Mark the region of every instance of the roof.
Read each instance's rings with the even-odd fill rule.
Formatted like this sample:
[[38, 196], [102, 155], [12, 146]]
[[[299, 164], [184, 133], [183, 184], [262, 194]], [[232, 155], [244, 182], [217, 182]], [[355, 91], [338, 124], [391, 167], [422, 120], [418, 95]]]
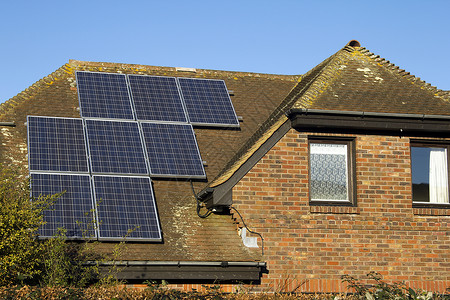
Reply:
[[[301, 76], [277, 75], [224, 71], [183, 69], [179, 71], [175, 68], [112, 63], [87, 62], [72, 60], [0, 106], [0, 122], [15, 121], [16, 127], [0, 127], [0, 153], [1, 161], [27, 166], [26, 125], [26, 115], [69, 117], [80, 117], [75, 77], [75, 70], [119, 73], [221, 79], [225, 81], [228, 89], [233, 91], [232, 101], [237, 114], [243, 118], [239, 129], [194, 128], [202, 159], [208, 163], [205, 169], [208, 179], [213, 179], [244, 143], [251, 136], [298, 81]], [[196, 202], [189, 182], [182, 180], [152, 180], [163, 234], [163, 243], [128, 243], [121, 259], [141, 261], [149, 260], [174, 261], [254, 261], [260, 258], [261, 253], [260, 249], [250, 249], [245, 247], [237, 233], [237, 227], [231, 215], [214, 214], [206, 219], [199, 218], [196, 213]], [[111, 253], [114, 247], [114, 243], [101, 243], [96, 246], [100, 252]], [[206, 186], [207, 182], [196, 181], [194, 185], [195, 190], [199, 191]]]
[[[194, 128], [202, 159], [206, 161], [207, 181], [194, 182], [194, 191], [199, 191], [209, 186], [214, 187], [226, 182], [278, 129], [289, 121], [286, 113], [292, 109], [316, 109], [394, 113], [450, 115], [450, 95], [448, 91], [442, 91], [411, 75], [353, 42], [343, 48], [303, 75], [278, 75], [225, 71], [185, 69], [114, 63], [87, 62], [72, 60], [0, 106], [0, 122], [15, 121], [16, 127], [0, 127], [0, 161], [26, 166], [26, 115], [70, 117], [80, 117], [75, 78], [75, 70], [119, 73], [221, 79], [225, 81], [228, 89], [233, 91], [232, 101], [237, 114], [243, 118], [239, 129]], [[119, 259], [142, 261], [148, 260], [161, 261], [256, 261], [262, 258], [259, 250], [244, 247], [237, 233], [235, 222], [229, 214], [213, 214], [205, 219], [197, 217], [195, 200], [189, 182], [181, 180], [153, 180], [156, 201], [162, 228], [163, 243], [128, 243], [126, 250]], [[96, 246], [99, 252], [112, 253], [115, 243], [100, 243]]]

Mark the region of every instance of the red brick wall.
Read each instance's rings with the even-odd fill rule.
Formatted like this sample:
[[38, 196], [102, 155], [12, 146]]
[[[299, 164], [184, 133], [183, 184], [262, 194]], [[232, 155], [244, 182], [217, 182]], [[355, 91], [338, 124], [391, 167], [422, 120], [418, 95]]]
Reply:
[[387, 282], [402, 281], [411, 286], [443, 292], [450, 284], [450, 245], [449, 232], [450, 210], [436, 209], [412, 209], [411, 191], [410, 150], [409, 138], [355, 135], [356, 161], [357, 207], [309, 206], [308, 189], [308, 135], [291, 129], [233, 189], [233, 204], [241, 213], [250, 229], [261, 233], [264, 237], [265, 255], [263, 259], [267, 262], [269, 273], [263, 275], [260, 290], [288, 291], [301, 284], [299, 291], [345, 291], [345, 286], [341, 284], [340, 276], [346, 273], [362, 280], [369, 271], [379, 272]]

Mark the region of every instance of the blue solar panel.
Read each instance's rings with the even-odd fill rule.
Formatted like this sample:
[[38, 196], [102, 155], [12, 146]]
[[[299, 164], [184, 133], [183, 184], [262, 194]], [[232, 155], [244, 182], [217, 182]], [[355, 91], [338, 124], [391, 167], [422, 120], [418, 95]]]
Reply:
[[128, 75], [132, 97], [136, 114], [138, 120], [159, 121], [187, 122], [187, 120], [175, 78], [173, 77], [147, 76], [137, 75]]
[[177, 78], [181, 89], [182, 94], [186, 107], [190, 122], [196, 125], [223, 126], [238, 127], [239, 123], [226, 87], [224, 81], [219, 80], [184, 78]]
[[29, 169], [32, 171], [51, 171], [74, 172], [88, 172], [88, 167], [82, 120], [80, 119], [42, 117], [28, 116], [27, 124], [28, 128], [28, 147]]
[[76, 71], [78, 93], [82, 117], [91, 118], [103, 118], [107, 119], [111, 118], [126, 119], [134, 119], [132, 111], [131, 103], [126, 80], [126, 75], [120, 74], [106, 73], [84, 72]]
[[41, 173], [31, 173], [31, 180], [32, 197], [36, 199], [41, 195], [52, 195], [66, 191], [50, 209], [44, 212], [44, 221], [47, 223], [40, 227], [39, 234], [42, 237], [53, 237], [58, 232], [58, 228], [64, 228], [67, 230], [66, 235], [69, 238], [92, 238], [96, 237], [95, 231], [93, 209], [93, 202], [91, 190], [90, 175], [59, 174]]
[[93, 176], [95, 196], [97, 202], [97, 206], [99, 225], [99, 239], [108, 240], [119, 240], [125, 237], [125, 240], [161, 240], [161, 233], [150, 178], [146, 177], [129, 177], [107, 176]]
[[194, 134], [193, 130], [191, 125], [177, 124], [147, 123], [143, 122], [141, 125], [150, 166], [150, 172], [152, 176], [202, 178], [206, 177]]
[[109, 173], [132, 174], [148, 174], [148, 171], [138, 125], [137, 122], [116, 121], [94, 120], [86, 120], [86, 129], [91, 165], [91, 173]]

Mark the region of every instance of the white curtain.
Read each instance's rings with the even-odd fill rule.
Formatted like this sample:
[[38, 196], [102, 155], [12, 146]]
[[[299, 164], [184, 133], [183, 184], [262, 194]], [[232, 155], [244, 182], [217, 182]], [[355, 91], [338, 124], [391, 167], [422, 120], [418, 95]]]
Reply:
[[430, 163], [429, 180], [430, 202], [433, 203], [449, 203], [448, 192], [448, 186], [447, 153], [447, 149], [437, 148], [433, 148], [430, 152]]

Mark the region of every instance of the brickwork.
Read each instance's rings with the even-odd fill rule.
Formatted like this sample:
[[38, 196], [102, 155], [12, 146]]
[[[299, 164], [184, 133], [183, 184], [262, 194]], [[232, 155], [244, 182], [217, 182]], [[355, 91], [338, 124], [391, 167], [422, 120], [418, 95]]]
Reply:
[[310, 206], [308, 191], [308, 134], [298, 132], [292, 129], [277, 143], [233, 189], [233, 204], [241, 213], [250, 229], [261, 233], [264, 237], [265, 253], [263, 260], [267, 262], [269, 273], [264, 274], [259, 289], [290, 290], [298, 286], [300, 291], [345, 291], [346, 287], [340, 282], [340, 276], [347, 274], [363, 280], [370, 271], [380, 272], [386, 281], [403, 281], [411, 286], [443, 292], [450, 284], [450, 242], [449, 235], [450, 211], [445, 209], [413, 209], [411, 193], [410, 138], [363, 135], [355, 135], [357, 202], [356, 207]]
[[[178, 284], [168, 284], [161, 287], [164, 288], [171, 289], [189, 292], [192, 291], [203, 292], [207, 291], [212, 288], [216, 288], [218, 286], [215, 284], [200, 284], [202, 283], [194, 284], [185, 284], [182, 283]], [[237, 292], [245, 290], [246, 291], [252, 288], [248, 286], [236, 284], [220, 284], [220, 292], [231, 293]], [[131, 285], [124, 285], [128, 288], [132, 287], [133, 288], [143, 289], [149, 286], [146, 284], [135, 284]]]

